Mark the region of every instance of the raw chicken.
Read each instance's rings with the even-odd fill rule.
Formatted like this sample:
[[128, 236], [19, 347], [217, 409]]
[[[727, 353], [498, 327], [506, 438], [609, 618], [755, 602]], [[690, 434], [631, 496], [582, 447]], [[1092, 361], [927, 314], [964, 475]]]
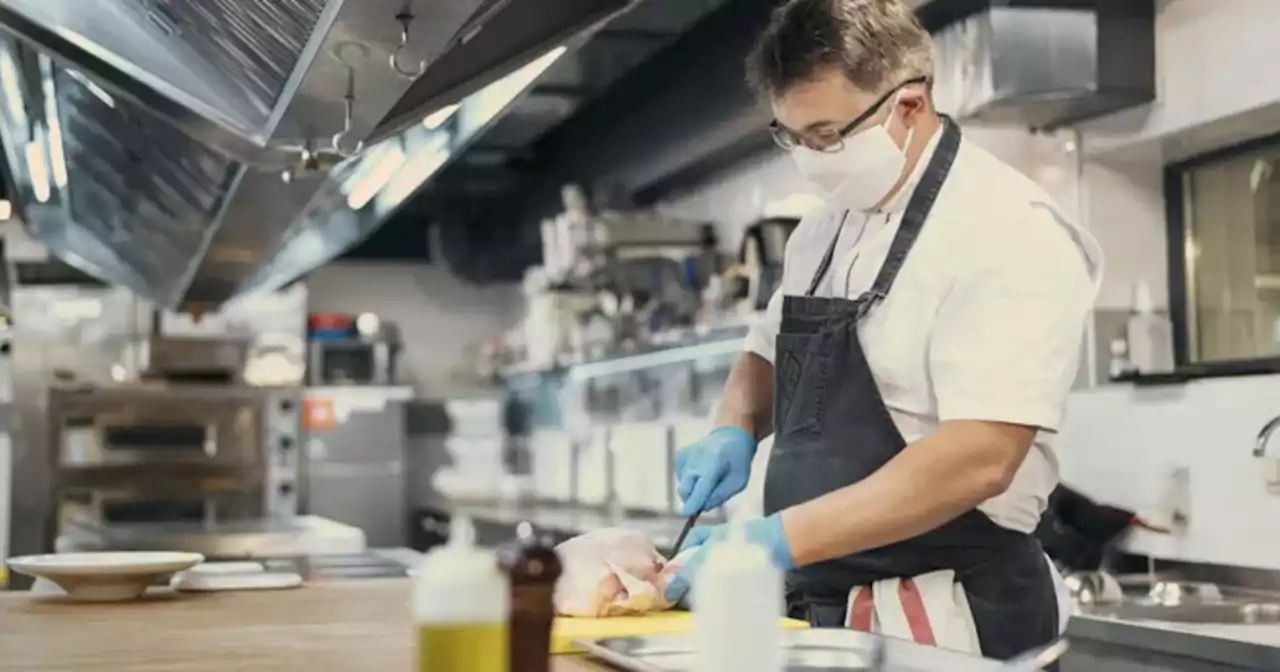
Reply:
[[646, 534], [623, 528], [604, 528], [567, 540], [555, 548], [565, 569], [555, 588], [555, 606], [558, 614], [581, 617], [602, 617], [632, 615], [668, 609], [672, 606], [663, 596], [667, 583], [679, 568], [678, 562], [667, 562]]

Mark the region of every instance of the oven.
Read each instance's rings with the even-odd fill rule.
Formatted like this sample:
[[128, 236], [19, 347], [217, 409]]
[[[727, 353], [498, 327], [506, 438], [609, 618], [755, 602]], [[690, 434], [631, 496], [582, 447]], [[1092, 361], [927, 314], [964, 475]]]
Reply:
[[230, 385], [175, 384], [166, 382], [84, 386], [60, 386], [50, 389], [50, 433], [55, 475], [62, 513], [99, 524], [241, 520], [293, 516], [297, 511], [301, 454], [298, 437], [300, 392], [297, 388], [264, 388]]

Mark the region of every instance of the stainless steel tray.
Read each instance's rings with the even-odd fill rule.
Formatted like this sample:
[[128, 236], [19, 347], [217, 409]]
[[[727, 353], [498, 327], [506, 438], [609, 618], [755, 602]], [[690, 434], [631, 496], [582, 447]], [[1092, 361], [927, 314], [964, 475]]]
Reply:
[[[912, 642], [844, 629], [787, 630], [782, 634], [787, 672], [1032, 672], [1053, 661], [1065, 650], [1065, 641], [1058, 642], [1044, 650], [1008, 663], [922, 645]], [[576, 642], [592, 655], [627, 672], [691, 672], [697, 669], [695, 638], [689, 634], [612, 638]]]

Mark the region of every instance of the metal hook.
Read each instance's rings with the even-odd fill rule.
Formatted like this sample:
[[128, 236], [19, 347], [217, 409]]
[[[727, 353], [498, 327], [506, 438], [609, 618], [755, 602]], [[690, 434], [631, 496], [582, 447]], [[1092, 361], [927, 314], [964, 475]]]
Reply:
[[408, 45], [410, 29], [415, 16], [406, 6], [395, 18], [401, 25], [401, 35], [398, 49], [390, 57], [390, 65], [401, 76], [411, 79], [416, 79], [424, 73], [427, 65], [425, 60], [419, 61], [415, 69], [409, 70], [401, 64], [401, 57]]
[[369, 53], [368, 46], [356, 43], [348, 43], [339, 46], [334, 55], [347, 69], [347, 84], [345, 93], [343, 97], [344, 111], [344, 118], [343, 129], [332, 137], [332, 144], [336, 152], [341, 156], [348, 157], [358, 153], [364, 145], [361, 141], [351, 142], [354, 123], [354, 110], [356, 99], [355, 85], [356, 71], [356, 66], [346, 58], [343, 52], [348, 49], [358, 52], [361, 56], [368, 57]]
[[344, 108], [344, 119], [343, 130], [335, 134], [332, 139], [333, 148], [342, 156], [350, 156], [359, 152], [362, 144], [359, 140], [353, 144], [349, 142], [353, 130], [354, 120], [355, 90], [355, 68], [348, 65], [347, 82], [347, 91], [343, 98]]

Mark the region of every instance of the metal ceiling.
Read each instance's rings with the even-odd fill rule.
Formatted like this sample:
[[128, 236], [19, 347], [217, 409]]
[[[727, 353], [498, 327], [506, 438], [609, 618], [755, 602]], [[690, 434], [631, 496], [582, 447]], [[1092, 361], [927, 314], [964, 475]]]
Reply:
[[67, 262], [166, 306], [211, 307], [243, 293], [279, 285], [332, 257], [379, 225], [471, 135], [490, 123], [497, 111], [476, 107], [439, 131], [418, 124], [430, 113], [507, 75], [625, 8], [630, 0], [39, 0], [0, 0], [0, 136], [23, 218], [34, 235]]

